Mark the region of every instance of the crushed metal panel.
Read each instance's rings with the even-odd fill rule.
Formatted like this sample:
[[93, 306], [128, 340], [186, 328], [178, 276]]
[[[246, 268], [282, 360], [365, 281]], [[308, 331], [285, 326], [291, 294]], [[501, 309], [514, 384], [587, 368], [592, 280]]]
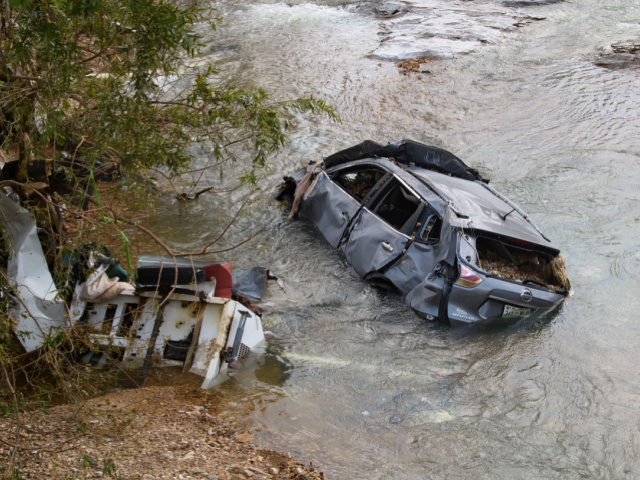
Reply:
[[358, 273], [363, 276], [381, 269], [402, 254], [403, 250], [409, 241], [409, 237], [395, 230], [367, 209], [363, 208], [354, 221], [345, 248], [345, 256]]
[[385, 275], [396, 287], [400, 292], [406, 294], [418, 286], [433, 269], [437, 262], [436, 255], [438, 251], [436, 246], [418, 242], [414, 242], [407, 248], [407, 252], [395, 263], [385, 271]]
[[413, 309], [417, 312], [432, 318], [437, 318], [439, 305], [444, 285], [444, 280], [434, 275], [428, 275], [425, 279], [406, 295], [405, 302]]
[[[240, 351], [237, 358], [241, 358], [264, 342], [265, 338], [260, 317], [249, 310], [240, 303], [233, 301], [226, 306], [221, 316], [219, 327], [220, 334], [213, 343], [209, 342], [210, 354], [210, 360], [201, 388], [205, 389], [214, 386], [224, 380], [223, 374], [228, 367], [227, 363], [222, 361], [221, 354], [223, 349], [229, 351], [233, 348], [235, 341], [239, 340]], [[236, 338], [243, 316], [245, 321], [239, 338]]]
[[27, 210], [21, 207], [4, 195], [0, 195], [0, 210], [5, 232], [7, 232], [11, 252], [7, 267], [7, 274], [10, 284], [16, 293], [18, 300], [12, 310], [17, 322], [15, 330], [20, 341], [28, 353], [39, 347], [47, 335], [57, 328], [68, 327], [68, 322], [63, 301], [59, 298], [57, 290], [47, 265], [38, 236], [35, 222]]
[[162, 321], [153, 348], [153, 358], [156, 363], [163, 366], [184, 365], [184, 370], [204, 377], [202, 388], [208, 388], [221, 382], [225, 378], [221, 375], [227, 367], [222, 354], [224, 350], [233, 344], [241, 315], [245, 316], [246, 322], [239, 338], [242, 353], [248, 353], [265, 340], [260, 317], [251, 312], [241, 304], [233, 300], [215, 297], [202, 300], [193, 295], [173, 294], [167, 299], [155, 292], [142, 292], [138, 294], [124, 292], [116, 298], [101, 304], [88, 304], [86, 322], [91, 331], [90, 337], [94, 342], [107, 346], [124, 348], [123, 365], [130, 369], [143, 367], [156, 320], [162, 312]]
[[[422, 280], [407, 293], [406, 292], [405, 301], [410, 307], [418, 312], [431, 318], [437, 317], [440, 299], [445, 285], [444, 279], [435, 274], [432, 267], [430, 271], [426, 273]], [[455, 261], [457, 246], [457, 232], [451, 225], [453, 213], [448, 208], [442, 218], [442, 224], [439, 243], [432, 252], [434, 268], [439, 263], [444, 262], [452, 265]], [[411, 280], [418, 280], [417, 276]], [[412, 286], [410, 282], [406, 286]]]
[[[189, 371], [198, 375], [205, 377], [205, 382], [209, 379], [210, 383], [217, 376], [220, 370], [221, 364], [220, 354], [224, 347], [228, 329], [236, 308], [237, 302], [230, 300], [222, 305], [212, 305], [205, 311], [198, 341], [198, 346], [195, 353], [193, 363]], [[213, 321], [215, 317], [218, 321]]]
[[418, 169], [411, 169], [414, 174], [430, 183], [452, 201], [456, 210], [468, 217], [468, 219], [460, 219], [458, 223], [464, 228], [489, 231], [524, 240], [553, 249], [552, 244], [541, 234], [533, 224], [520, 214], [513, 202], [509, 203], [498, 196], [480, 182], [472, 182], [430, 171]]
[[334, 183], [323, 171], [313, 189], [302, 203], [301, 214], [313, 222], [328, 242], [333, 248], [337, 247], [349, 222], [360, 208], [360, 203]]

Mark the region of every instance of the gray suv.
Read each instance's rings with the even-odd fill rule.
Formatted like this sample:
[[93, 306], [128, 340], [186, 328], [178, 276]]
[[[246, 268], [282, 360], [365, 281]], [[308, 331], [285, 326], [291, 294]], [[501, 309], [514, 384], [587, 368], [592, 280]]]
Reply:
[[415, 311], [429, 319], [457, 325], [511, 323], [517, 320], [553, 310], [564, 300], [570, 288], [563, 260], [559, 253], [522, 210], [488, 185], [488, 181], [452, 154], [444, 150], [410, 141], [404, 141], [384, 146], [368, 141], [326, 157], [322, 163], [308, 166], [287, 178], [278, 199], [292, 201], [292, 217], [296, 213], [314, 223], [331, 247], [339, 250], [362, 277], [380, 286], [398, 291]]

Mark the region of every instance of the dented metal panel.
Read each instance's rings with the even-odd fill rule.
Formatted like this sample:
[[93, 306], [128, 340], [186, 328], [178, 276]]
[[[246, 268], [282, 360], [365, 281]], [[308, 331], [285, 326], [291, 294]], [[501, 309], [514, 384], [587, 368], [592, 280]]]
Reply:
[[17, 336], [27, 352], [37, 349], [48, 335], [61, 328], [69, 327], [64, 303], [59, 296], [45, 259], [38, 235], [35, 221], [29, 212], [1, 193], [0, 198], [0, 222], [9, 245], [10, 255], [7, 266], [7, 278], [17, 297], [15, 303], [11, 308], [11, 312], [17, 323]]
[[529, 220], [519, 213], [519, 209], [514, 204], [509, 203], [493, 193], [482, 182], [472, 182], [434, 172], [415, 168], [410, 169], [415, 175], [436, 186], [437, 189], [450, 199], [456, 211], [469, 218], [461, 218], [457, 223], [462, 227], [488, 231], [528, 241], [549, 248], [555, 248], [537, 229]]
[[406, 253], [396, 262], [385, 271], [385, 275], [396, 287], [402, 293], [408, 293], [421, 283], [424, 279], [433, 269], [437, 262], [436, 256], [438, 249], [433, 245], [428, 245], [418, 242], [413, 242], [407, 249]]
[[363, 208], [357, 216], [349, 233], [345, 249], [345, 255], [347, 259], [361, 276], [380, 270], [402, 254], [410, 239], [407, 235], [400, 233], [367, 209]]
[[348, 224], [360, 208], [360, 203], [330, 180], [326, 173], [322, 172], [316, 183], [302, 204], [300, 213], [314, 223], [333, 249], [337, 247]]
[[200, 375], [204, 377], [202, 388], [207, 388], [211, 386], [216, 382], [214, 380], [220, 372], [222, 364], [220, 356], [225, 346], [227, 339], [229, 327], [234, 317], [237, 305], [237, 302], [229, 301], [221, 308], [217, 322], [203, 322], [198, 345], [198, 349], [192, 366], [190, 372]]
[[159, 365], [182, 365], [191, 372], [205, 377], [202, 387], [206, 388], [220, 382], [219, 375], [226, 366], [221, 355], [228, 343], [231, 327], [237, 319], [239, 306], [249, 318], [241, 341], [249, 351], [265, 340], [260, 318], [236, 301], [217, 297], [201, 299], [195, 295], [173, 294], [168, 298], [155, 292], [142, 292], [138, 294], [124, 292], [113, 300], [100, 304], [88, 304], [85, 321], [91, 332], [90, 337], [94, 342], [124, 349], [123, 366], [133, 369], [143, 367], [149, 342], [153, 340], [154, 323], [160, 319], [161, 323], [153, 347], [153, 359]]

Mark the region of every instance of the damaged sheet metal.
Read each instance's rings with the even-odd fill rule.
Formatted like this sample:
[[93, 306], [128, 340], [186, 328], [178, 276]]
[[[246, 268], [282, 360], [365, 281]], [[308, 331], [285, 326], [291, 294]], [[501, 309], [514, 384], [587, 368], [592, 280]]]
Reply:
[[68, 326], [65, 307], [59, 296], [45, 259], [37, 232], [36, 224], [29, 212], [4, 195], [0, 195], [0, 208], [4, 230], [11, 254], [8, 262], [7, 271], [9, 282], [16, 295], [15, 304], [11, 311], [17, 322], [15, 330], [18, 338], [28, 353], [39, 347], [47, 336], [59, 328]]
[[347, 259], [361, 276], [365, 276], [370, 273], [382, 270], [387, 265], [400, 256], [411, 238], [397, 231], [364, 207], [353, 223], [345, 249], [345, 255]]
[[308, 193], [302, 204], [302, 215], [314, 222], [327, 241], [333, 248], [337, 247], [347, 226], [360, 207], [359, 203], [339, 186], [332, 182], [325, 172], [321, 172], [315, 186]]
[[233, 284], [232, 293], [245, 298], [252, 302], [258, 302], [264, 296], [267, 286], [267, 280], [275, 280], [277, 284], [284, 292], [285, 289], [284, 284], [280, 278], [273, 274], [266, 267], [255, 267], [245, 270], [234, 270], [232, 274]]
[[142, 369], [143, 377], [152, 362], [159, 366], [181, 366], [184, 371], [203, 376], [202, 388], [208, 388], [224, 380], [223, 373], [235, 367], [237, 360], [260, 348], [265, 339], [260, 316], [247, 306], [231, 298], [231, 292], [249, 301], [257, 301], [264, 295], [268, 279], [274, 279], [284, 289], [282, 282], [266, 268], [260, 267], [232, 272], [228, 262], [219, 262], [162, 256], [145, 255], [140, 257], [137, 266], [137, 288], [135, 292], [125, 291], [112, 300], [87, 304], [84, 319], [95, 342], [121, 349], [123, 366], [132, 369]]
[[519, 207], [491, 187], [478, 172], [447, 151], [410, 141], [403, 141], [383, 147], [370, 140], [326, 157], [319, 173], [314, 165], [285, 178], [286, 183], [278, 198], [287, 199], [303, 177], [308, 185], [298, 213], [314, 224], [332, 247], [338, 249], [361, 276], [379, 285], [399, 291], [411, 307], [424, 316], [457, 325], [477, 323], [504, 323], [553, 310], [563, 301], [570, 288], [563, 260], [558, 251]]
[[[122, 350], [122, 365], [130, 369], [145, 369], [149, 359], [149, 351], [155, 364], [159, 366], [182, 366], [183, 370], [203, 377], [202, 388], [208, 388], [225, 379], [220, 374], [231, 368], [230, 361], [242, 358], [255, 349], [264, 341], [261, 319], [242, 304], [231, 299], [174, 293], [168, 297], [158, 292], [135, 292], [125, 291], [115, 298], [102, 303], [88, 303], [84, 320], [91, 333], [90, 338], [96, 343]], [[228, 357], [234, 344], [239, 345], [234, 358]], [[242, 320], [244, 327], [238, 336], [238, 326]]]

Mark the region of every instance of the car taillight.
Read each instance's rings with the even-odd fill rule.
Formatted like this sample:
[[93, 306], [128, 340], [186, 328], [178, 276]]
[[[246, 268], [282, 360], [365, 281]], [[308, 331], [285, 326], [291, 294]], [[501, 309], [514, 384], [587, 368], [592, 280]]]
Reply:
[[480, 277], [471, 270], [463, 265], [460, 265], [460, 275], [455, 284], [465, 287], [469, 288], [473, 287], [477, 285], [483, 281]]

